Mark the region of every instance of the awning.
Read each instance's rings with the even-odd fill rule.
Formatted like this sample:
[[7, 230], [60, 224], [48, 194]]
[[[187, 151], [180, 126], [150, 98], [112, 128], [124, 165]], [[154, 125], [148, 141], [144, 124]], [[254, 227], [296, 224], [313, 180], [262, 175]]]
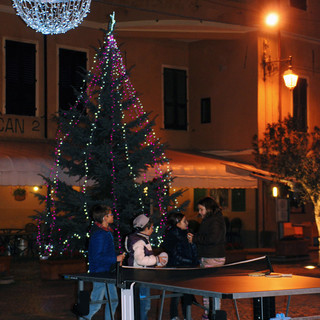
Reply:
[[[172, 176], [175, 177], [173, 184], [174, 187], [183, 188], [257, 188], [257, 178], [250, 176], [249, 172], [242, 172], [239, 174], [228, 172], [227, 167], [229, 162], [224, 160], [217, 159], [212, 156], [204, 154], [196, 154], [174, 150], [166, 150], [166, 155], [170, 160], [170, 168], [172, 171]], [[147, 174], [147, 180], [154, 178], [154, 169], [150, 169]]]
[[[0, 185], [6, 186], [13, 185], [27, 186], [42, 185], [45, 183], [41, 175], [49, 177], [52, 169], [54, 166], [54, 161], [52, 156], [53, 152], [53, 148], [51, 144], [46, 142], [1, 141], [0, 142]], [[73, 185], [80, 186], [82, 182], [73, 177], [70, 177], [62, 172], [59, 172], [59, 179]]]
[[50, 162], [40, 158], [33, 158], [19, 157], [15, 158], [7, 156], [0, 158], [0, 185], [42, 185], [44, 181], [40, 174], [47, 176], [50, 174]]
[[[243, 168], [243, 170], [234, 167], [236, 165], [240, 166], [243, 164], [218, 159], [213, 156], [204, 154], [196, 154], [172, 150], [166, 150], [166, 155], [170, 160], [170, 168], [174, 178], [173, 186], [180, 188], [257, 188], [257, 177], [253, 176], [251, 171], [253, 166]], [[40, 174], [47, 177], [50, 175], [53, 164], [52, 152], [54, 148], [49, 143], [43, 142], [34, 143], [30, 142], [20, 142], [0, 141], [0, 185], [39, 185], [43, 184], [43, 180]], [[59, 178], [70, 184], [77, 185], [81, 185], [82, 183], [64, 174], [59, 173]], [[148, 181], [154, 177], [154, 169], [149, 169], [146, 175]]]
[[43, 180], [39, 173], [48, 176], [50, 173], [50, 169], [53, 163], [52, 159], [49, 157], [52, 151], [50, 144], [42, 142], [33, 142], [35, 143], [20, 141], [0, 141], [0, 185], [39, 185], [43, 184]]

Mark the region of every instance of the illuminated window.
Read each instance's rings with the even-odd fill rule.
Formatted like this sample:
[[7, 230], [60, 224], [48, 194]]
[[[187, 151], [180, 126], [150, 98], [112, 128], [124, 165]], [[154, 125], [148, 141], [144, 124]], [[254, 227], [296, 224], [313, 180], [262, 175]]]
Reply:
[[305, 10], [306, 12], [307, 8], [307, 1], [305, 0], [290, 0], [290, 6], [301, 10]]
[[87, 57], [85, 52], [78, 51], [59, 48], [59, 106], [60, 110], [66, 110], [70, 108], [75, 102], [77, 98], [77, 95], [74, 90], [80, 91], [83, 84], [83, 73], [86, 69]]
[[5, 104], [6, 114], [10, 114], [31, 116], [35, 116], [36, 108], [35, 102], [36, 100], [36, 81], [35, 77], [36, 71], [36, 48], [35, 44], [6, 40], [5, 43], [5, 80], [6, 87], [5, 91], [6, 99]]
[[166, 68], [165, 67], [163, 71], [164, 91], [164, 125], [165, 129], [183, 130], [187, 130], [187, 74], [185, 70]]
[[296, 126], [298, 131], [305, 132], [307, 131], [307, 80], [303, 78], [299, 77], [297, 85], [294, 89], [293, 92], [293, 116], [295, 120]]

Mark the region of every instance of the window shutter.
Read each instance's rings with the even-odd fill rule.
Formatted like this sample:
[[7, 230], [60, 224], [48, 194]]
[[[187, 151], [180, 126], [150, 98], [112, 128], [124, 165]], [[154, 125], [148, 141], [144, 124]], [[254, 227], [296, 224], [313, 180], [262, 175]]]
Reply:
[[164, 73], [163, 77], [164, 83], [164, 123], [166, 129], [185, 130], [187, 129], [187, 75], [185, 70], [173, 69], [168, 68], [164, 68]]
[[299, 78], [297, 86], [294, 88], [293, 93], [293, 116], [296, 122], [297, 130], [304, 132], [308, 131], [307, 130], [307, 80], [303, 78]]
[[[83, 71], [86, 70], [86, 64], [87, 58], [85, 52], [70, 50], [61, 48], [59, 51], [59, 106], [60, 110], [66, 110], [70, 108], [76, 102], [77, 98], [77, 93], [73, 90], [76, 89], [79, 93], [83, 85]], [[83, 108], [83, 106], [79, 104], [78, 108]]]
[[36, 88], [35, 70], [36, 64], [36, 51], [35, 44], [25, 43], [7, 40], [5, 45], [6, 51], [5, 57], [6, 59], [6, 114], [10, 114], [34, 116], [36, 108], [35, 104]]

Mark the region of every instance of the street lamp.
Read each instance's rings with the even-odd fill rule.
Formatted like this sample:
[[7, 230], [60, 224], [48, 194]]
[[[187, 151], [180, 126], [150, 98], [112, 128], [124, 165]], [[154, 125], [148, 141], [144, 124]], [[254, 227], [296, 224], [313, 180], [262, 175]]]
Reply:
[[271, 27], [273, 27], [277, 25], [279, 21], [279, 15], [277, 13], [271, 12], [273, 13], [270, 13], [266, 16], [265, 21], [266, 25], [267, 25]]
[[[298, 75], [294, 74], [292, 70], [292, 55], [287, 59], [281, 59], [281, 38], [280, 29], [278, 25], [279, 23], [279, 16], [277, 12], [272, 12], [265, 16], [265, 24], [270, 27], [274, 27], [278, 26], [278, 52], [279, 60], [272, 61], [270, 55], [267, 59], [266, 50], [268, 46], [265, 40], [264, 43], [262, 64], [263, 70], [263, 79], [265, 82], [267, 73], [271, 76], [271, 73], [274, 69], [274, 63], [279, 63], [279, 69], [282, 62], [288, 63], [288, 70], [284, 71], [283, 77], [286, 87], [291, 90], [295, 88], [297, 84], [298, 79]], [[279, 87], [281, 83], [280, 69], [279, 72]], [[279, 101], [281, 101], [280, 90], [279, 92]], [[279, 109], [281, 105], [281, 102], [279, 102]]]
[[[292, 71], [292, 66], [290, 63], [289, 68], [289, 69], [284, 72], [283, 76], [285, 83], [286, 87], [287, 87], [291, 90], [295, 88], [297, 84], [298, 79], [298, 75], [294, 74]], [[292, 57], [290, 55], [290, 57], [292, 61]]]
[[[274, 63], [280, 63], [284, 62], [288, 64], [288, 68], [289, 69], [284, 72], [283, 77], [286, 87], [287, 87], [291, 90], [296, 87], [298, 79], [298, 75], [294, 74], [292, 70], [292, 56], [288, 56], [290, 57], [287, 59], [273, 60], [272, 61], [270, 55], [267, 59], [266, 53], [266, 49], [265, 51], [264, 49], [262, 62], [263, 72], [263, 79], [265, 82], [267, 74], [271, 75], [271, 72], [275, 69], [274, 67]], [[266, 44], [263, 45], [266, 47]]]

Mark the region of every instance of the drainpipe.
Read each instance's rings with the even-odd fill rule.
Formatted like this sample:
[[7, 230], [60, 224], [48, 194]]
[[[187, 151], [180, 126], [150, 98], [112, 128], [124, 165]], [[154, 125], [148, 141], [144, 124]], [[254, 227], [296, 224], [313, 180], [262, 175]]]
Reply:
[[48, 137], [48, 127], [47, 129], [48, 123], [48, 111], [47, 113], [48, 107], [48, 96], [47, 73], [47, 37], [48, 36], [44, 35], [44, 59], [43, 63], [44, 69], [44, 138], [47, 139]]

